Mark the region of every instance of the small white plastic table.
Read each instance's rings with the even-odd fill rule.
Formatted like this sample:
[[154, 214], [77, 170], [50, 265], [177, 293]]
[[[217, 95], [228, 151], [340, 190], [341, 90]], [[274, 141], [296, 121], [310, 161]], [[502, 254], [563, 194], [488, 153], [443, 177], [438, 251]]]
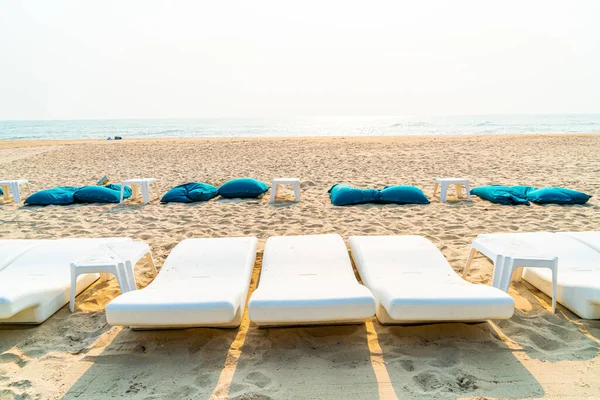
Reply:
[[436, 178], [435, 183], [433, 197], [435, 197], [439, 186], [441, 187], [440, 192], [440, 202], [446, 202], [446, 198], [449, 185], [455, 185], [456, 188], [457, 198], [460, 198], [462, 193], [462, 187], [465, 186], [467, 200], [471, 200], [469, 183], [468, 179], [460, 178]]
[[158, 197], [160, 198], [160, 196], [157, 184], [157, 180], [154, 178], [138, 178], [134, 179], [130, 179], [122, 182], [121, 184], [120, 203], [123, 203], [124, 197], [124, 193], [125, 185], [131, 186], [132, 190], [132, 194], [131, 199], [134, 199], [138, 197], [138, 185], [141, 189], [143, 200], [145, 204], [150, 202], [150, 185], [154, 188]]
[[89, 273], [100, 273], [103, 281], [108, 280], [108, 274], [112, 274], [117, 278], [122, 293], [134, 290], [136, 290], [136, 284], [134, 268], [138, 261], [145, 256], [156, 276], [157, 272], [152, 256], [150, 248], [145, 242], [137, 241], [128, 241], [99, 246], [94, 253], [81, 260], [75, 262], [70, 264], [71, 280], [71, 285], [69, 309], [73, 313], [76, 293], [77, 278], [79, 275]]
[[472, 243], [471, 249], [463, 272], [463, 278], [467, 277], [474, 255], [478, 252], [491, 259], [494, 265], [492, 284], [495, 287], [507, 292], [514, 274], [516, 281], [520, 281], [523, 271], [523, 267], [534, 268], [547, 268], [551, 269], [553, 282], [552, 307], [553, 313], [556, 308], [556, 298], [558, 267], [558, 257], [554, 257], [539, 251], [522, 241], [514, 238], [503, 240], [496, 235], [491, 236], [484, 234], [480, 234], [476, 238]]
[[29, 184], [27, 180], [21, 180], [8, 180], [0, 181], [0, 187], [2, 188], [4, 200], [5, 201], [9, 200], [9, 189], [11, 193], [15, 203], [20, 203], [21, 199], [20, 196], [20, 192], [19, 185], [25, 185], [28, 191], [28, 194], [31, 195], [31, 192]]
[[292, 185], [295, 193], [295, 201], [298, 202], [300, 201], [300, 178], [276, 178], [272, 180], [272, 184], [270, 202], [274, 203], [276, 198], [278, 194], [279, 185], [283, 185], [285, 184]]

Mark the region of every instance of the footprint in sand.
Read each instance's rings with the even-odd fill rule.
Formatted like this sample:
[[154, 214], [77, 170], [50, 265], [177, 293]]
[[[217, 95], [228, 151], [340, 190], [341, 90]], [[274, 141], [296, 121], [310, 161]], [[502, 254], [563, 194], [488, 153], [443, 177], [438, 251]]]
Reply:
[[31, 381], [27, 380], [21, 380], [12, 383], [8, 386], [12, 387], [23, 388], [27, 388], [31, 387], [32, 384]]
[[[198, 388], [191, 385], [183, 385], [175, 390], [175, 391], [168, 394], [165, 398], [180, 399], [189, 399], [198, 398]], [[142, 389], [146, 389], [145, 385]]]
[[17, 364], [20, 368], [24, 367], [27, 363], [23, 358], [15, 354], [11, 353], [2, 353], [4, 354], [0, 354], [0, 363], [12, 363]]
[[251, 383], [256, 386], [260, 388], [264, 388], [265, 387], [271, 383], [271, 379], [262, 372], [260, 371], [254, 371], [252, 372], [246, 376], [245, 381]]
[[38, 358], [46, 354], [48, 350], [43, 347], [33, 345], [31, 346], [24, 345], [26, 346], [22, 346], [20, 350], [28, 357], [33, 358]]
[[146, 352], [147, 348], [147, 346], [140, 344], [139, 344], [135, 346], [132, 351], [137, 354], [142, 354]]
[[198, 386], [202, 388], [207, 387], [211, 384], [211, 374], [207, 373], [203, 373], [197, 376], [196, 375], [195, 384]]
[[443, 391], [458, 392], [470, 392], [476, 390], [478, 387], [475, 376], [462, 373], [460, 370], [455, 371], [452, 375], [430, 370], [431, 371], [424, 371], [415, 376], [413, 379], [425, 392], [430, 392], [442, 389]]
[[443, 387], [444, 383], [441, 376], [437, 372], [429, 371], [424, 371], [412, 378], [423, 390], [428, 392], [430, 391], [434, 391]]
[[415, 370], [414, 362], [411, 360], [404, 360], [399, 363], [402, 368], [406, 371], [410, 372]]
[[242, 383], [232, 382], [229, 388], [229, 392], [230, 396], [237, 393], [242, 393], [242, 394], [233, 398], [243, 398], [244, 392], [246, 392], [248, 388], [248, 385]]

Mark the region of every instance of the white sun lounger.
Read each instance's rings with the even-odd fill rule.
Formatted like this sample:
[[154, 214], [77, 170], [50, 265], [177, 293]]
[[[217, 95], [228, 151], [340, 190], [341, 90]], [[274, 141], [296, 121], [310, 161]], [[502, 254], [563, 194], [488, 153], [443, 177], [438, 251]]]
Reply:
[[127, 326], [139, 328], [227, 327], [232, 328], [240, 325], [247, 298], [256, 255], [257, 239], [253, 237], [239, 237], [237, 238], [217, 238], [187, 239], [178, 244], [169, 255], [158, 275], [148, 286], [140, 290], [127, 292], [119, 296], [109, 303], [106, 309], [107, 322], [112, 325]]
[[2, 239], [0, 242], [0, 271], [2, 270], [15, 260], [15, 259], [26, 251], [40, 243], [44, 242], [44, 240], [13, 239]]
[[[61, 239], [44, 241], [35, 245], [18, 256], [0, 272], [0, 323], [41, 323], [69, 302], [69, 297], [71, 281], [70, 274], [70, 263], [82, 257], [99, 246], [108, 242], [131, 240], [127, 238], [95, 239], [82, 238], [80, 239]], [[99, 278], [99, 274], [89, 274], [79, 278], [77, 282], [77, 293], [81, 292]]]
[[271, 237], [266, 241], [259, 285], [252, 295], [249, 302], [249, 315], [251, 320], [260, 326], [362, 323], [375, 314], [375, 300], [369, 290], [358, 282], [354, 274], [349, 256], [343, 239], [337, 234], [324, 235]]
[[[501, 244], [509, 240], [513, 243], [523, 242], [527, 246], [558, 258], [557, 301], [581, 317], [587, 319], [600, 319], [600, 252], [574, 238], [570, 234], [560, 233], [541, 232], [537, 233], [506, 233], [486, 235], [488, 241], [496, 238]], [[549, 296], [552, 296], [552, 273], [549, 269], [524, 268], [522, 278]], [[581, 235], [581, 237], [591, 237], [595, 235]]]
[[353, 259], [363, 282], [372, 292], [377, 300], [377, 317], [381, 323], [386, 324], [461, 321], [479, 321], [511, 318], [514, 311], [514, 300], [507, 294], [496, 288], [469, 283], [458, 276], [435, 245], [426, 238], [418, 236], [351, 236], [349, 240]]
[[600, 252], [600, 231], [589, 231], [585, 232], [574, 232], [556, 233], [562, 235], [566, 235], [576, 239], [597, 251]]

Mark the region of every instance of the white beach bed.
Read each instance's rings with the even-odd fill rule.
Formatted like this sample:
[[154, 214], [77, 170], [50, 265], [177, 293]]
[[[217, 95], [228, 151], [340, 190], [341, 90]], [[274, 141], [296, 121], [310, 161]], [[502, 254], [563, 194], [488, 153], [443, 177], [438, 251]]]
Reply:
[[418, 236], [351, 236], [349, 240], [353, 259], [363, 282], [373, 293], [377, 301], [377, 317], [382, 324], [439, 322], [450, 321], [478, 321], [510, 318], [514, 311], [514, 300], [507, 294], [496, 288], [469, 283], [458, 276], [435, 245], [426, 238]]
[[225, 327], [233, 328], [239, 326], [244, 311], [256, 255], [257, 239], [253, 237], [239, 237], [237, 238], [215, 238], [187, 239], [178, 244], [169, 255], [158, 275], [148, 286], [140, 290], [124, 293], [110, 302], [106, 308], [106, 316], [109, 324], [142, 328]]
[[337, 234], [324, 235], [271, 237], [266, 241], [259, 285], [252, 295], [249, 302], [249, 315], [251, 320], [261, 326], [362, 323], [375, 314], [375, 300], [369, 290], [364, 286], [359, 284], [354, 274], [349, 256], [343, 239]]
[[[576, 239], [572, 235], [588, 239], [596, 235], [584, 233], [571, 234], [563, 233], [537, 232], [539, 233], [514, 233], [486, 234], [486, 240], [495, 240], [499, 243], [509, 243], [513, 246], [517, 243], [523, 243], [527, 246], [558, 258], [558, 270], [557, 301], [584, 319], [600, 319], [600, 252]], [[549, 296], [552, 296], [552, 278], [551, 271], [547, 269], [531, 268], [524, 268], [522, 278]]]
[[25, 252], [38, 244], [42, 243], [44, 240], [13, 239], [0, 239], [0, 271], [2, 270], [15, 260], [19, 256]]
[[600, 231], [588, 231], [584, 232], [574, 232], [556, 233], [562, 235], [566, 235], [576, 239], [597, 251], [600, 252]]
[[[70, 273], [70, 263], [85, 256], [99, 246], [109, 242], [131, 240], [127, 238], [93, 239], [83, 238], [63, 239], [43, 241], [26, 250], [19, 255], [0, 272], [0, 323], [29, 323], [38, 324], [43, 322], [62, 307], [69, 302], [71, 280]], [[99, 274], [81, 275], [77, 281], [77, 293], [81, 292], [99, 278]]]

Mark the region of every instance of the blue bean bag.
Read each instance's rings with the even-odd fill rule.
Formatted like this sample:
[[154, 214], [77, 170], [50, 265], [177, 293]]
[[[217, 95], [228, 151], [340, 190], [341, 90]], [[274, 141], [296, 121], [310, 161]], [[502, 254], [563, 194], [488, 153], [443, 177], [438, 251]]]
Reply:
[[569, 189], [557, 187], [547, 187], [529, 191], [527, 194], [527, 199], [532, 202], [540, 204], [585, 204], [592, 196], [586, 194], [581, 192]]
[[231, 180], [222, 185], [218, 190], [219, 195], [226, 198], [255, 198], [266, 192], [269, 188], [269, 186], [258, 180], [250, 178], [240, 178]]
[[165, 203], [172, 202], [189, 203], [209, 200], [218, 195], [218, 189], [214, 186], [206, 183], [196, 182], [184, 184], [175, 187], [170, 190], [162, 197], [161, 202]]
[[362, 189], [343, 184], [335, 184], [328, 191], [331, 201], [334, 206], [339, 206], [359, 204], [370, 203], [375, 203], [379, 201], [380, 193], [378, 189]]
[[513, 186], [511, 187], [507, 186], [493, 185], [491, 186], [480, 186], [471, 190], [471, 194], [495, 203], [505, 205], [517, 205], [521, 204], [528, 205], [530, 204], [527, 198], [527, 194], [531, 191], [537, 188], [526, 186]]
[[39, 191], [29, 196], [24, 203], [26, 205], [39, 205], [43, 206], [48, 205], [67, 205], [75, 203], [74, 194], [80, 187], [68, 186], [63, 186], [55, 188]]
[[414, 186], [403, 186], [387, 186], [382, 190], [380, 192], [380, 202], [384, 203], [405, 204], [429, 204], [430, 202], [425, 195], [422, 190]]
[[[84, 186], [76, 191], [73, 196], [75, 202], [82, 203], [120, 203], [120, 195], [121, 185], [110, 184], [105, 186]], [[129, 186], [125, 186], [124, 191], [124, 198], [129, 198], [132, 194], [132, 190]]]

